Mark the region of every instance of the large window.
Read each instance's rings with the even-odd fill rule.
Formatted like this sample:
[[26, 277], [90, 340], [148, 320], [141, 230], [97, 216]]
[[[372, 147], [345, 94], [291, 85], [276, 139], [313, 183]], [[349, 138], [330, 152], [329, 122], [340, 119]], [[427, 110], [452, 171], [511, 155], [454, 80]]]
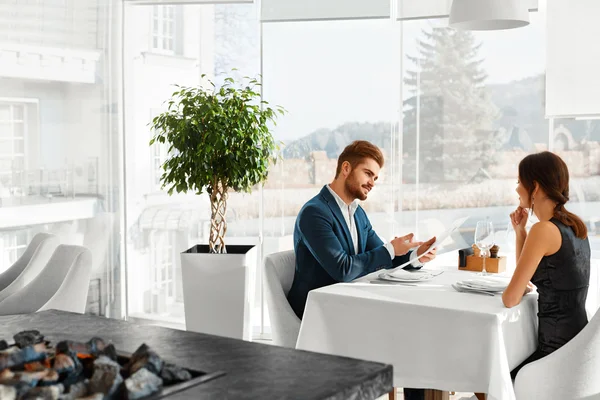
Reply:
[[[445, 19], [403, 22], [403, 90], [402, 161], [403, 167], [401, 193], [402, 203], [398, 210], [401, 223], [408, 229], [415, 229], [422, 238], [431, 236], [460, 216], [471, 216], [462, 229], [462, 237], [454, 237], [453, 248], [466, 247], [473, 243], [473, 230], [478, 219], [491, 219], [496, 229], [501, 252], [511, 250], [509, 214], [517, 204], [516, 187], [518, 163], [526, 154], [549, 148], [548, 122], [544, 116], [545, 39], [543, 19], [537, 14], [531, 14], [531, 25], [511, 31], [473, 32], [449, 29]], [[451, 253], [437, 261], [455, 265], [455, 253]]]
[[[362, 206], [366, 209], [376, 231], [385, 242], [397, 232], [393, 216], [394, 186], [399, 177], [396, 159], [400, 96], [399, 75], [399, 32], [397, 24], [387, 20], [357, 21], [282, 22], [263, 25], [263, 54], [264, 98], [271, 103], [283, 106], [289, 112], [279, 119], [274, 131], [277, 140], [282, 142], [282, 161], [273, 166], [263, 192], [264, 213], [262, 221], [247, 219], [256, 235], [262, 222], [264, 226], [264, 254], [293, 249], [293, 230], [297, 214], [306, 201], [318, 194], [323, 187], [334, 179], [338, 157], [344, 147], [354, 140], [362, 139], [372, 141], [384, 151], [385, 163], [376, 186]], [[269, 332], [268, 314], [264, 313], [265, 332]]]
[[[258, 38], [259, 29], [255, 5], [226, 4], [222, 5], [185, 5], [163, 6], [129, 5], [125, 6], [125, 56], [124, 63], [125, 85], [125, 143], [127, 178], [127, 246], [129, 315], [140, 320], [169, 322], [181, 327], [185, 323], [182, 292], [180, 253], [197, 244], [208, 243], [208, 229], [210, 225], [210, 204], [206, 195], [182, 194], [169, 195], [161, 187], [162, 164], [168, 157], [168, 145], [156, 143], [149, 147], [149, 141], [153, 134], [148, 125], [155, 116], [166, 110], [165, 103], [177, 89], [175, 85], [196, 86], [201, 85], [201, 75], [205, 74], [218, 86], [226, 75], [258, 77], [259, 71], [260, 49]], [[258, 191], [251, 195], [229, 194], [227, 244], [250, 243], [258, 244]], [[261, 321], [257, 318], [257, 332]], [[152, 42], [151, 49], [144, 45]]]
[[[544, 13], [532, 13], [530, 26], [510, 31], [470, 32], [449, 30], [444, 19], [397, 22], [391, 19], [264, 23], [261, 30], [256, 4], [134, 5], [115, 0], [11, 2], [0, 9], [10, 11], [10, 21], [0, 27], [0, 235], [2, 246], [0, 272], [11, 266], [37, 231], [56, 232], [64, 243], [82, 244], [92, 249], [94, 266], [88, 311], [120, 318], [127, 302], [131, 317], [184, 323], [179, 252], [207, 240], [211, 209], [206, 195], [167, 195], [160, 187], [161, 165], [168, 156], [168, 146], [149, 146], [151, 117], [165, 110], [165, 103], [178, 85], [197, 86], [204, 73], [219, 86], [226, 75], [257, 77], [262, 73], [264, 99], [289, 110], [274, 129], [276, 138], [282, 142], [282, 161], [272, 167], [267, 183], [250, 194], [229, 193], [227, 244], [261, 244], [259, 256], [291, 248], [294, 223], [301, 206], [334, 178], [337, 156], [353, 140], [366, 139], [380, 146], [387, 158], [377, 186], [363, 205], [382, 240], [413, 231], [423, 240], [445, 228], [460, 215], [472, 216], [449, 248], [470, 246], [476, 221], [488, 218], [494, 222], [502, 254], [515, 250], [508, 216], [516, 204], [515, 186], [518, 162], [527, 154], [550, 148], [567, 160], [572, 178], [570, 206], [588, 225], [595, 264], [600, 258], [600, 125], [596, 119], [545, 118], [546, 28]], [[256, 330], [269, 324], [257, 275]], [[439, 264], [456, 265], [455, 251], [438, 256]], [[120, 297], [127, 279], [128, 299]]]
[[[421, 237], [427, 237], [441, 230], [459, 216], [470, 216], [461, 233], [449, 243], [450, 248], [466, 247], [473, 243], [474, 226], [478, 220], [488, 219], [493, 222], [501, 254], [514, 254], [514, 234], [508, 216], [518, 203], [515, 191], [519, 161], [528, 154], [544, 150], [554, 151], [562, 157], [569, 167], [571, 179], [569, 209], [582, 217], [589, 229], [593, 265], [600, 261], [600, 237], [598, 233], [598, 214], [600, 194], [599, 168], [600, 128], [595, 119], [546, 119], [545, 114], [546, 27], [544, 12], [530, 14], [531, 25], [510, 31], [474, 32], [457, 31], [447, 28], [445, 19], [403, 22], [403, 138], [402, 143], [403, 183], [401, 187], [402, 206], [398, 208], [398, 219], [409, 229], [412, 225]], [[591, 312], [597, 305], [598, 276], [592, 267], [592, 284], [588, 304]], [[438, 257], [438, 263], [456, 265], [455, 251]], [[515, 258], [508, 256], [508, 270], [515, 268]]]
[[12, 1], [0, 6], [0, 14], [10, 16], [10, 20], [4, 19], [0, 27], [0, 221], [1, 271], [11, 266], [21, 255], [36, 232], [45, 231], [58, 235], [62, 244], [85, 245], [92, 253], [92, 279], [87, 312], [120, 318], [122, 314], [120, 246], [118, 226], [120, 216], [119, 197], [121, 183], [119, 166], [120, 146], [118, 78], [121, 65], [115, 56], [120, 53], [111, 30], [118, 24], [117, 0], [91, 0], [87, 1]]
[[387, 20], [367, 20], [363, 21], [300, 22], [264, 24], [264, 51], [265, 99], [286, 108], [288, 112], [278, 123], [275, 131], [277, 139], [283, 143], [283, 162], [272, 169], [264, 193], [264, 202], [270, 206], [265, 212], [265, 234], [271, 236], [292, 236], [296, 216], [303, 204], [318, 193], [324, 185], [330, 183], [335, 175], [337, 158], [345, 146], [354, 140], [362, 139], [371, 141], [383, 150], [386, 162], [376, 186], [362, 206], [367, 210], [377, 232], [385, 240], [390, 239], [394, 231], [392, 190], [397, 169], [395, 165], [395, 144], [398, 117], [399, 93], [399, 60], [398, 53], [399, 35], [395, 24]]

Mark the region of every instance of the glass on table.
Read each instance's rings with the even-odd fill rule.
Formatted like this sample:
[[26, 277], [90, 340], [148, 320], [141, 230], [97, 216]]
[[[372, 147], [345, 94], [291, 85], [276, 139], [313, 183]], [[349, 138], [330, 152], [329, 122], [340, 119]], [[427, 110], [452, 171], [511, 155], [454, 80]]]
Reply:
[[478, 275], [488, 275], [485, 266], [485, 261], [486, 257], [489, 257], [489, 251], [495, 243], [494, 236], [494, 230], [492, 222], [488, 220], [483, 221], [478, 221], [476, 227], [474, 237], [474, 242], [481, 252], [483, 258], [482, 267], [482, 272]]

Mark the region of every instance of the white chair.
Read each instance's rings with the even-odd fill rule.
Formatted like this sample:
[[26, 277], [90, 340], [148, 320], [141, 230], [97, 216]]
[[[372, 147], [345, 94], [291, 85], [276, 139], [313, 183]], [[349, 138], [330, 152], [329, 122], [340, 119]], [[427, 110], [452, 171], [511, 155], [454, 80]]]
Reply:
[[0, 302], [21, 289], [31, 282], [40, 272], [48, 262], [53, 253], [59, 244], [58, 237], [52, 234], [46, 233], [38, 233], [33, 238], [26, 248], [24, 252], [10, 268], [0, 275]]
[[36, 278], [29, 284], [19, 291], [13, 294], [0, 303], [0, 315], [21, 314], [31, 313], [49, 309], [55, 309], [79, 313], [84, 313], [86, 305], [92, 266], [91, 252], [86, 247], [71, 245], [59, 245], [53, 254], [48, 263]]
[[518, 400], [530, 399], [559, 400], [583, 400], [600, 399], [600, 312], [597, 313], [581, 332], [562, 347], [549, 355], [525, 366], [519, 372], [515, 380], [515, 393]]
[[292, 309], [286, 297], [289, 291], [293, 281], [295, 270], [295, 256], [294, 251], [285, 251], [272, 254], [265, 257], [264, 270], [264, 285], [269, 315], [271, 324], [272, 336], [274, 344], [279, 346], [295, 348], [301, 322]]

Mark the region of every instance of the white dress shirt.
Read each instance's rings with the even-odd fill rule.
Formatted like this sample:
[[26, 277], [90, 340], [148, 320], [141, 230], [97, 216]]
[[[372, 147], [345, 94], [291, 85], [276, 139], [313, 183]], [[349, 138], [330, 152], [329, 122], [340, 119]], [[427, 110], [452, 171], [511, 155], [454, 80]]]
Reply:
[[[328, 185], [327, 188], [335, 199], [339, 207], [350, 232], [355, 254], [358, 254], [358, 233], [355, 221], [354, 215], [359, 205], [359, 201], [355, 199], [352, 203], [348, 204]], [[413, 250], [410, 255], [410, 261], [414, 267], [419, 267], [423, 265], [417, 258], [417, 252]], [[388, 242], [384, 244], [392, 260], [395, 258], [395, 251], [392, 242]]]

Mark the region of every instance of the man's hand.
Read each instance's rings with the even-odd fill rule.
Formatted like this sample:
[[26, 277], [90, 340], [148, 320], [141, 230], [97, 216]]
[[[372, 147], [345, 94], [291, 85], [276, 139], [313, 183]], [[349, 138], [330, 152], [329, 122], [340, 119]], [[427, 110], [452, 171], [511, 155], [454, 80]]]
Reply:
[[394, 248], [395, 256], [405, 255], [411, 249], [415, 247], [419, 246], [423, 244], [423, 242], [412, 242], [414, 234], [410, 233], [410, 234], [400, 237], [394, 238], [391, 242]]
[[[424, 264], [431, 261], [436, 258], [436, 253], [437, 249], [433, 248], [432, 251], [418, 258], [419, 261]], [[435, 236], [425, 242], [418, 248], [417, 252], [417, 256], [420, 256], [435, 242], [436, 238]]]

